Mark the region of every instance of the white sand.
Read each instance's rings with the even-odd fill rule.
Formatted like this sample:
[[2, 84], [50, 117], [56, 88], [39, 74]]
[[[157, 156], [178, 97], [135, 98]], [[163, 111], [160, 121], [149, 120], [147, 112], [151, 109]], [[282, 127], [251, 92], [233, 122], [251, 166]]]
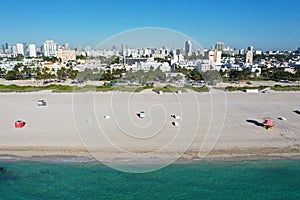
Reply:
[[[110, 92], [93, 94], [94, 93], [68, 94], [57, 94], [49, 92], [21, 93], [0, 93], [0, 109], [1, 113], [0, 122], [1, 127], [0, 136], [0, 155], [7, 154], [21, 156], [45, 155], [90, 156], [86, 149], [97, 151], [99, 156], [104, 159], [108, 158], [130, 157], [147, 152], [152, 152], [156, 156], [180, 156], [185, 158], [204, 157], [208, 153], [208, 157], [219, 157], [257, 155], [300, 155], [299, 149], [300, 139], [300, 115], [292, 112], [300, 107], [300, 93], [294, 92], [282, 92], [250, 94], [238, 92], [226, 93], [226, 108], [225, 104], [225, 93], [215, 90], [211, 93], [196, 94], [192, 93], [158, 95], [152, 92], [146, 91], [139, 93]], [[276, 126], [275, 130], [268, 131], [246, 120], [262, 122], [264, 117], [269, 117], [273, 119]], [[26, 127], [19, 129], [14, 128], [14, 121], [21, 119], [27, 122]], [[176, 119], [170, 118], [172, 114], [180, 115], [181, 119], [177, 120], [181, 126], [175, 127], [171, 124]], [[44, 99], [48, 102], [46, 107], [37, 107], [37, 99]], [[141, 120], [136, 114], [141, 111], [145, 111], [147, 117]], [[278, 120], [279, 116], [286, 117], [286, 121]], [[103, 115], [109, 115], [112, 119], [105, 119]], [[224, 128], [222, 127], [224, 116], [225, 118]], [[199, 113], [197, 109], [197, 101], [199, 105]], [[77, 125], [78, 133], [76, 130], [75, 121]], [[74, 104], [71, 103], [74, 96]], [[93, 101], [95, 96], [95, 105]]]

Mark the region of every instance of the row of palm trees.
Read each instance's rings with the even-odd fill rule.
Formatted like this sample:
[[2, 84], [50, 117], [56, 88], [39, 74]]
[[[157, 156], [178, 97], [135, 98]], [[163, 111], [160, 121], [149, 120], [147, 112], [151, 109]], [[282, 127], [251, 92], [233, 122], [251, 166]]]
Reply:
[[38, 79], [53, 79], [51, 78], [65, 79], [69, 78], [71, 79], [75, 79], [79, 71], [75, 70], [74, 70], [72, 66], [68, 67], [69, 68], [63, 67], [61, 68], [56, 71], [52, 68], [53, 69], [46, 67], [36, 67], [25, 65], [21, 64], [23, 63], [19, 63], [15, 65], [13, 69], [8, 71], [2, 68], [0, 68], [0, 76], [5, 79], [8, 80], [28, 79], [33, 78], [40, 80]]

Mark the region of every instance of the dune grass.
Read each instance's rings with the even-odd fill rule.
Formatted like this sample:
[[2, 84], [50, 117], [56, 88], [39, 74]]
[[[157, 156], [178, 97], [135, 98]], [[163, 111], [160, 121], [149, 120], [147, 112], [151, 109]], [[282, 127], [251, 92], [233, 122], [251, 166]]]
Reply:
[[279, 91], [300, 91], [300, 85], [287, 86], [275, 85], [271, 87], [272, 90]]
[[78, 86], [70, 86], [66, 85], [54, 84], [43, 86], [21, 86], [13, 84], [11, 85], [0, 85], [0, 92], [35, 92], [40, 91], [49, 90], [55, 93], [72, 92], [74, 91], [77, 92], [93, 91], [100, 92], [114, 91], [135, 92], [140, 92], [146, 89], [152, 89], [153, 87], [154, 86], [135, 87], [115, 86], [100, 86], [88, 85], [80, 87]]
[[186, 86], [184, 87], [176, 87], [169, 85], [168, 85], [164, 87], [158, 87], [148, 86], [138, 87], [116, 86], [106, 86], [108, 85], [102, 86], [87, 85], [83, 86], [73, 86], [57, 84], [53, 84], [44, 86], [21, 86], [13, 84], [11, 85], [0, 85], [0, 92], [34, 92], [47, 90], [51, 91], [55, 93], [82, 92], [88, 91], [105, 92], [111, 91], [132, 92], [140, 92], [147, 89], [152, 89], [152, 91], [157, 93], [160, 91], [169, 93], [172, 92], [176, 92], [180, 91], [183, 92], [187, 92], [187, 88], [188, 89], [198, 92], [208, 92], [209, 90], [207, 86], [201, 87]]
[[169, 93], [181, 91], [182, 92], [186, 92], [186, 89], [182, 87], [176, 87], [169, 85], [167, 85], [163, 87], [157, 87], [153, 88], [153, 90], [152, 91], [157, 93], [161, 91], [164, 92]]
[[187, 86], [184, 87], [187, 89], [188, 89], [192, 90], [196, 92], [209, 92], [209, 88], [207, 86], [199, 87], [195, 87], [187, 85]]
[[224, 89], [227, 91], [244, 91], [248, 89], [258, 89], [259, 91], [264, 89], [268, 87], [269, 86], [265, 86], [251, 87], [247, 86], [243, 87], [237, 87], [229, 86]]

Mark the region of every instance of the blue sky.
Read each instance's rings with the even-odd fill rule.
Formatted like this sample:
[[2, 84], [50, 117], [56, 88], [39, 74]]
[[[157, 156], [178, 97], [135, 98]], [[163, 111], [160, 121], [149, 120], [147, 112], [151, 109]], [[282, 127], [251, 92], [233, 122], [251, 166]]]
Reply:
[[296, 49], [300, 44], [300, 1], [294, 0], [255, 0], [249, 1], [239, 0], [171, 0], [152, 0], [146, 1], [142, 0], [104, 1], [87, 0], [83, 1], [71, 0], [44, 0], [40, 1], [30, 0], [15, 0], [13, 1], [1, 1], [0, 45], [6, 42], [12, 44], [19, 42], [24, 42], [40, 44], [47, 39], [52, 39], [60, 43], [68, 42], [73, 46], [80, 45], [84, 46], [88, 45], [95, 46], [109, 37], [120, 32], [132, 29], [146, 27], [158, 27], [172, 29], [185, 34], [196, 40], [206, 48], [221, 40], [227, 46], [242, 48], [252, 45], [257, 49]]

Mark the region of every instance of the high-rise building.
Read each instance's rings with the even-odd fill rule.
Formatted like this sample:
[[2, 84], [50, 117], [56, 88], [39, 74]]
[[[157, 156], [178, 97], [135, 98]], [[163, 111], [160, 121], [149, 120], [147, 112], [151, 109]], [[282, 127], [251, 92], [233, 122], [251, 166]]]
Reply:
[[211, 49], [213, 50], [207, 51], [205, 53], [205, 59], [206, 59], [212, 62], [217, 63], [221, 63], [222, 52], [215, 49]]
[[8, 43], [5, 43], [5, 49], [8, 50], [9, 48]]
[[214, 47], [215, 50], [220, 51], [224, 51], [224, 43], [222, 42], [217, 42]]
[[249, 50], [247, 50], [245, 54], [245, 63], [247, 63], [252, 64], [253, 62], [253, 51]]
[[185, 55], [187, 56], [191, 56], [192, 54], [192, 42], [189, 40], [185, 42]]
[[16, 57], [18, 53], [17, 52], [17, 47], [16, 46], [12, 46], [11, 49], [12, 57]]
[[5, 52], [6, 48], [5, 50], [5, 45], [2, 45], [2, 50], [4, 54]]
[[36, 57], [36, 45], [34, 44], [30, 44], [28, 45], [29, 51], [29, 57]]
[[55, 41], [51, 40], [46, 40], [43, 44], [43, 50], [44, 56], [49, 57], [56, 57], [57, 55], [57, 46]]
[[24, 56], [25, 54], [24, 48], [24, 44], [22, 43], [17, 43], [16, 46], [17, 54], [20, 54]]

